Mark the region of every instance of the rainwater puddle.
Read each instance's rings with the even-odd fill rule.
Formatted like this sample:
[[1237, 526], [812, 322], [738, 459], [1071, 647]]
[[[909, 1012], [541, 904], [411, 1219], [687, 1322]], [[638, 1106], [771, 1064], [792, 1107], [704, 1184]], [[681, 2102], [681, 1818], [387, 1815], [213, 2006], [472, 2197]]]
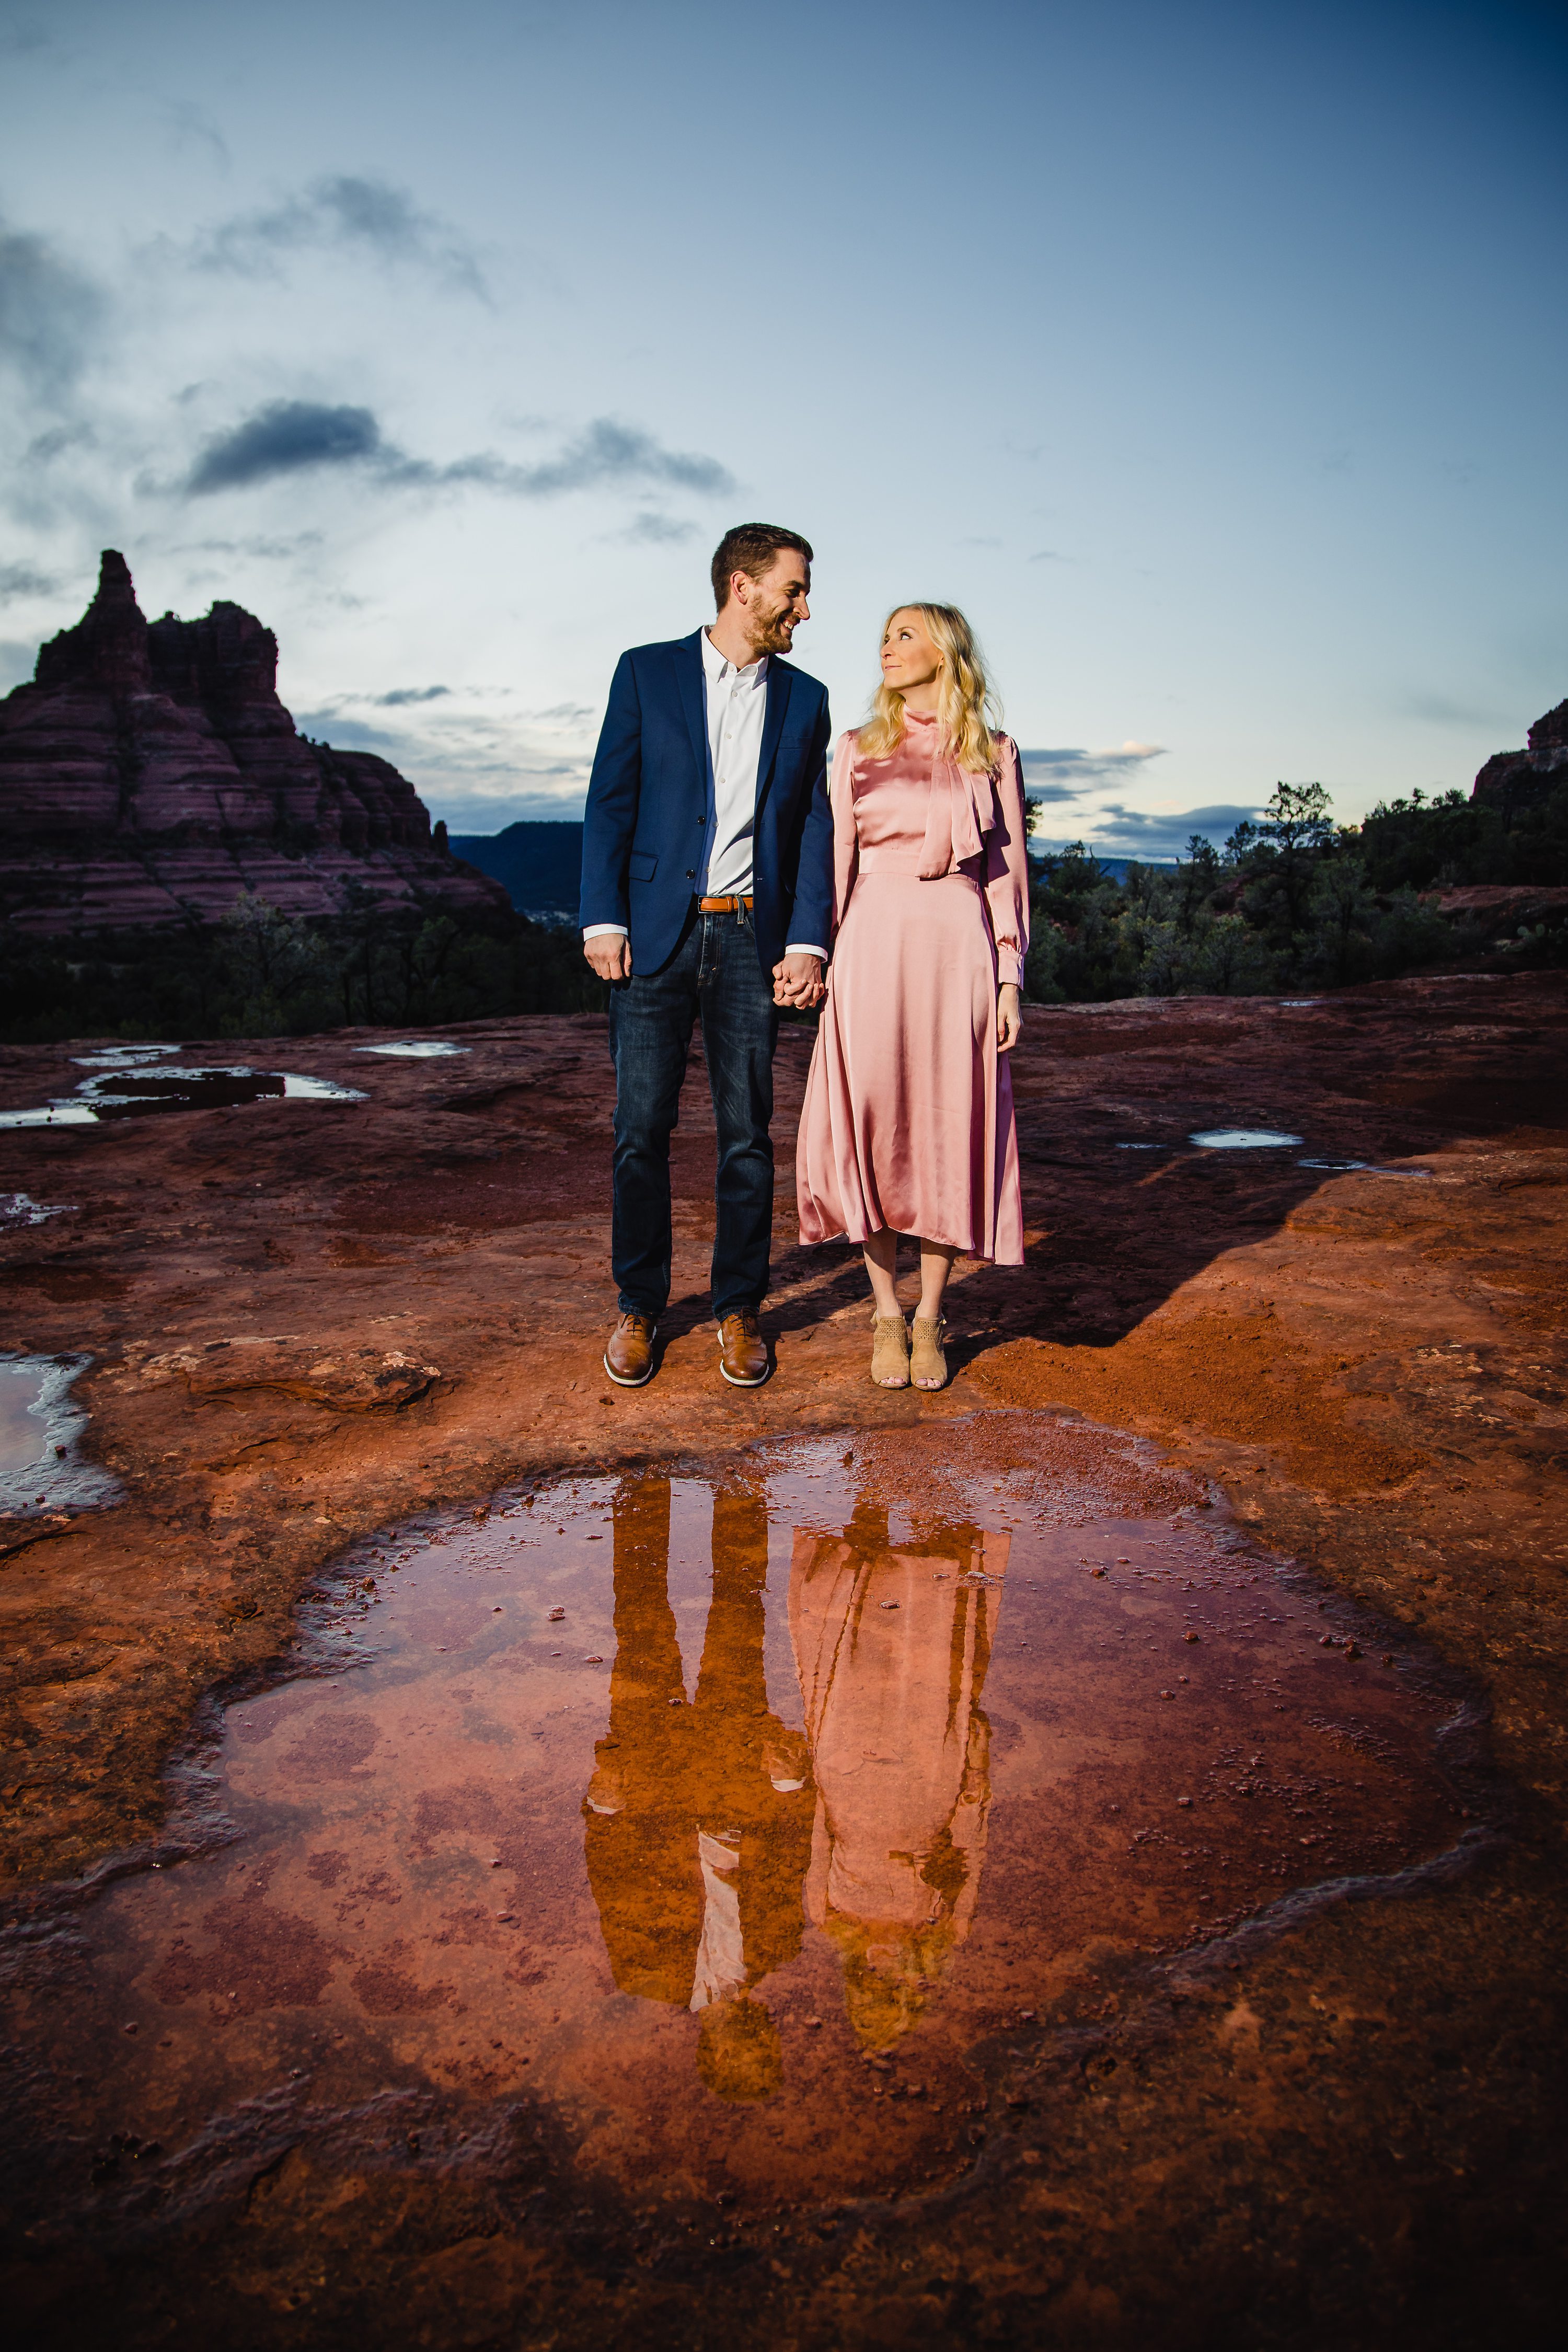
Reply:
[[78, 1067], [130, 1068], [144, 1063], [153, 1063], [178, 1055], [181, 1050], [180, 1045], [164, 1043], [147, 1042], [105, 1046], [88, 1054], [71, 1057]]
[[437, 1058], [469, 1054], [473, 1049], [447, 1041], [423, 1040], [363, 1045], [353, 1048], [355, 1052], [409, 1058]]
[[31, 1466], [39, 1460], [45, 1440], [44, 1428], [35, 1411], [43, 1395], [45, 1368], [31, 1360], [0, 1362], [0, 1477]]
[[58, 1215], [74, 1213], [74, 1204], [46, 1205], [36, 1202], [25, 1193], [0, 1194], [0, 1231], [17, 1230], [40, 1224]]
[[1298, 1148], [1305, 1141], [1301, 1136], [1279, 1131], [1235, 1128], [1194, 1132], [1186, 1139], [1194, 1146], [1205, 1150], [1226, 1150]]
[[122, 1490], [118, 1480], [101, 1466], [80, 1456], [78, 1445], [89, 1416], [69, 1398], [71, 1385], [92, 1360], [87, 1356], [20, 1356], [0, 1357], [0, 1516], [35, 1517], [49, 1512], [101, 1507], [120, 1499]]
[[233, 1106], [266, 1100], [361, 1101], [364, 1093], [318, 1076], [282, 1072], [258, 1072], [246, 1066], [191, 1067], [132, 1056], [137, 1049], [117, 1049], [112, 1059], [109, 1053], [78, 1057], [79, 1066], [95, 1067], [100, 1073], [81, 1082], [72, 1096], [58, 1097], [42, 1108], [0, 1112], [0, 1129], [96, 1123], [166, 1112]]
[[525, 2140], [636, 2201], [728, 2191], [744, 2204], [914, 2190], [964, 2169], [991, 2068], [1036, 2048], [1068, 1997], [1194, 1968], [1243, 1922], [1298, 1916], [1328, 1889], [1392, 1878], [1455, 1848], [1467, 1800], [1440, 1757], [1455, 1698], [1382, 1658], [1373, 1631], [1260, 1555], [1134, 1443], [1044, 1416], [997, 1415], [953, 1430], [963, 1469], [933, 1457], [930, 1435], [792, 1443], [698, 1475], [587, 1478], [424, 1535], [365, 1549], [307, 1605], [309, 1669], [226, 1711], [214, 1790], [233, 1842], [189, 1842], [47, 1921], [38, 1916], [7, 2033], [37, 2083], [38, 2144], [64, 2147], [58, 2198], [85, 2200], [89, 2152], [102, 2150], [92, 2215], [147, 2211], [146, 2164], [120, 2163], [110, 2135], [153, 2149], [170, 2221], [313, 2133], [374, 2168], [407, 2163], [408, 2131], [444, 2163]]
[[[1233, 1129], [1221, 1129], [1190, 1133], [1184, 1139], [1186, 1144], [1205, 1150], [1298, 1149], [1305, 1139], [1281, 1131]], [[1305, 1170], [1338, 1172], [1362, 1171], [1385, 1176], [1429, 1179], [1433, 1171], [1424, 1167], [1386, 1166], [1356, 1159], [1312, 1156], [1299, 1159], [1295, 1164]], [[1171, 1153], [1180, 1147], [1157, 1140], [1119, 1140], [1113, 1147], [1118, 1151], [1162, 1151]]]

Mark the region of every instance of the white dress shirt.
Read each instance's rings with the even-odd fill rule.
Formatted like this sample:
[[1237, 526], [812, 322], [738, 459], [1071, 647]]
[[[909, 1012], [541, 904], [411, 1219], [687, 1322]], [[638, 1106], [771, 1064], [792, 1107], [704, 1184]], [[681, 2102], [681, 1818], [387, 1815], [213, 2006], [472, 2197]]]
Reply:
[[[718, 651], [705, 628], [700, 635], [706, 722], [714, 782], [716, 822], [704, 895], [748, 897], [753, 895], [753, 838], [759, 768], [766, 709], [768, 657], [764, 654], [744, 667], [737, 667]], [[826, 950], [814, 944], [788, 942], [786, 954], [809, 953], [826, 962]], [[600, 923], [587, 928], [583, 936], [626, 935], [626, 926]]]
[[706, 896], [752, 894], [752, 850], [758, 772], [767, 699], [768, 658], [764, 654], [740, 669], [718, 651], [705, 629], [700, 637], [707, 728], [714, 783], [716, 818]]

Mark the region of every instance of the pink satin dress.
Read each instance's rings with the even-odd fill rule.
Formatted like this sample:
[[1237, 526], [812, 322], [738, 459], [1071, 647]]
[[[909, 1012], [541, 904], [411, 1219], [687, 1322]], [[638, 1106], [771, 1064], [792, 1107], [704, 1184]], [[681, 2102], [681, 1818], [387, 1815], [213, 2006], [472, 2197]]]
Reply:
[[936, 720], [906, 714], [905, 740], [889, 758], [863, 760], [853, 731], [839, 740], [829, 786], [835, 824], [836, 929], [825, 1002], [796, 1140], [800, 1237], [806, 1244], [841, 1237], [862, 1243], [885, 1227], [1008, 1265], [1023, 1263], [1022, 1209], [1011, 1076], [995, 1038], [998, 983], [1021, 981], [1029, 932], [1025, 804], [1017, 748], [1005, 736], [991, 776], [967, 774], [944, 755]]

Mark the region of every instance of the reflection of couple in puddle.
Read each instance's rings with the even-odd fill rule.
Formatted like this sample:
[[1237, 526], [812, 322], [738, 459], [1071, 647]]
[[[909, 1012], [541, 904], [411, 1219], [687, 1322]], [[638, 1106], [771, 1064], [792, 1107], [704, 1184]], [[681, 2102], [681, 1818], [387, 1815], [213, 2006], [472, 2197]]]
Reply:
[[710, 2089], [732, 2100], [767, 2096], [783, 2079], [777, 2029], [752, 1988], [799, 1953], [805, 1917], [826, 1931], [841, 1957], [849, 2019], [862, 2044], [883, 2049], [909, 2027], [973, 1915], [989, 1811], [988, 1724], [979, 1706], [994, 1625], [1008, 1538], [959, 1528], [890, 1548], [886, 1513], [862, 1503], [843, 1537], [795, 1536], [788, 1614], [806, 1716], [804, 1738], [768, 1708], [763, 1662], [768, 1520], [760, 1496], [719, 1493], [714, 1500], [712, 1595], [694, 1701], [686, 1706], [675, 1618], [667, 1594], [670, 1486], [653, 1478], [622, 1489], [614, 1507], [616, 1660], [609, 1720], [585, 1805], [587, 1868], [618, 1989], [700, 2012], [699, 2069]]

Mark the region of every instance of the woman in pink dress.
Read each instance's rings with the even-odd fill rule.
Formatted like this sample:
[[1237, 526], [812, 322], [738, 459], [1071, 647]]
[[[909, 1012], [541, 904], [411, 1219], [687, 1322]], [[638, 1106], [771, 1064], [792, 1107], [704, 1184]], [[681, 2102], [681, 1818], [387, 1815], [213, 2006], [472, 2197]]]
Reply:
[[[830, 782], [836, 843], [836, 927], [825, 1006], [808, 1077], [797, 1143], [797, 1195], [803, 1243], [847, 1237], [862, 1244], [874, 1297], [872, 1379], [888, 1387], [944, 1385], [942, 1297], [953, 1258], [962, 1254], [1015, 1265], [1024, 1262], [1021, 1199], [1008, 1054], [1019, 1035], [1022, 967], [1029, 939], [1026, 818], [1018, 751], [988, 723], [988, 688], [971, 630], [956, 608], [922, 603], [895, 609], [883, 631], [881, 682], [869, 722], [839, 740]], [[895, 1287], [898, 1234], [918, 1237], [921, 1277], [911, 1346]]]

